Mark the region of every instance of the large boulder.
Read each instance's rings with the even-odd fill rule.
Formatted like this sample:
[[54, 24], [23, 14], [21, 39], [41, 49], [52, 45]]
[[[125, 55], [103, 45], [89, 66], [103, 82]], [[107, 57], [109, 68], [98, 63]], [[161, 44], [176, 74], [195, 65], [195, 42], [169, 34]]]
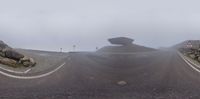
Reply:
[[17, 61], [16, 61], [12, 59], [7, 58], [3, 58], [1, 56], [0, 60], [0, 63], [6, 65], [12, 66], [13, 67], [17, 67], [18, 66]]
[[18, 61], [25, 56], [13, 50], [5, 50], [5, 51], [4, 54], [5, 52], [5, 57], [8, 58], [13, 59], [17, 61]]
[[122, 45], [126, 46], [124, 45], [129, 45], [133, 44], [133, 42], [134, 40], [130, 38], [124, 37], [119, 37], [115, 38], [108, 39], [108, 41], [112, 44]]
[[36, 65], [36, 63], [34, 59], [26, 56], [22, 58], [21, 58], [19, 62], [20, 63], [24, 65], [26, 67], [32, 66], [30, 67], [32, 67]]

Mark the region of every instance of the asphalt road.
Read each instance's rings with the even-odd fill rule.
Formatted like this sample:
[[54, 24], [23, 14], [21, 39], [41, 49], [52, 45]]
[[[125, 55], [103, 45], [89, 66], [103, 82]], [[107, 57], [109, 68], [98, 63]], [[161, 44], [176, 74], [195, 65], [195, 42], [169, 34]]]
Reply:
[[[160, 51], [137, 53], [127, 54], [123, 53], [119, 54], [99, 53], [69, 53], [69, 57], [65, 59], [66, 64], [60, 69], [51, 75], [42, 78], [26, 80], [10, 78], [0, 74], [1, 81], [0, 82], [0, 99], [200, 99], [200, 74], [187, 65], [175, 51], [168, 50], [170, 51]], [[118, 83], [123, 82], [122, 85]]]

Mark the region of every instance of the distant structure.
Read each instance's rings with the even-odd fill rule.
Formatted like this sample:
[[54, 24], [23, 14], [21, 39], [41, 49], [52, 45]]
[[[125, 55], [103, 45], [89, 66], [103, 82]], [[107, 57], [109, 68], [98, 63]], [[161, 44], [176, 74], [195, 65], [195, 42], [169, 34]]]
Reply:
[[62, 50], [64, 49], [60, 48], [60, 52], [62, 52]]
[[100, 48], [96, 47], [96, 51], [97, 50]]
[[125, 46], [128, 45], [132, 45], [134, 40], [134, 39], [129, 38], [125, 37], [117, 37], [115, 38], [111, 38], [107, 40], [112, 44], [121, 45]]
[[77, 50], [76, 49], [76, 45], [73, 45], [73, 51]]

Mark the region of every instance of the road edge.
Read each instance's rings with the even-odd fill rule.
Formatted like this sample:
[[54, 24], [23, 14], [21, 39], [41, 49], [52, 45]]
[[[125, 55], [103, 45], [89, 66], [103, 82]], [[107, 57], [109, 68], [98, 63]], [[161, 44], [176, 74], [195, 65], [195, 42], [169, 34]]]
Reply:
[[186, 62], [184, 63], [187, 63], [191, 68], [200, 73], [200, 70], [199, 71], [198, 66], [200, 68], [200, 66], [199, 66], [195, 64], [189, 60], [185, 58], [184, 57], [179, 51], [177, 51], [178, 55]]
[[18, 79], [22, 79], [26, 80], [31, 79], [36, 79], [48, 76], [59, 70], [61, 68], [67, 63], [65, 62], [59, 66], [55, 69], [51, 71], [40, 75], [30, 76], [18, 76], [7, 73], [6, 73], [2, 71], [0, 71], [0, 75], [1, 74], [8, 77]]

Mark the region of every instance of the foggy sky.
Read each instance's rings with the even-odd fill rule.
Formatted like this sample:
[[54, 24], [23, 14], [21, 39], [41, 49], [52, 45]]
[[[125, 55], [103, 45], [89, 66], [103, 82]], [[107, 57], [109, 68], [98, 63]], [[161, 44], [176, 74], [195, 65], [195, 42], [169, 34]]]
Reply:
[[186, 0], [2, 0], [0, 3], [0, 40], [2, 40], [13, 47], [18, 48], [37, 49], [57, 51], [62, 47], [66, 51], [72, 50], [72, 45], [77, 45], [77, 50], [95, 50], [95, 46], [101, 47], [108, 44], [107, 39], [112, 37], [123, 36], [133, 38], [135, 39], [135, 43], [156, 48], [164, 46], [172, 46], [172, 45], [188, 39], [200, 39], [200, 1]]

